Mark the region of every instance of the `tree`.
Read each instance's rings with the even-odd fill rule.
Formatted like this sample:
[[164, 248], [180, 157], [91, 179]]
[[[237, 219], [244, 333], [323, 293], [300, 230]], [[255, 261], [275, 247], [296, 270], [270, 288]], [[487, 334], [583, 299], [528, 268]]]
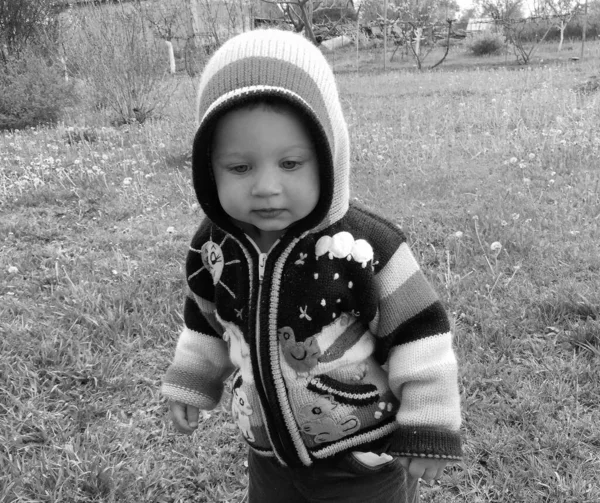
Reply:
[[560, 38], [558, 51], [561, 52], [564, 40], [564, 33], [569, 23], [575, 15], [582, 11], [582, 4], [577, 0], [541, 0], [534, 8], [534, 12], [536, 15], [547, 16], [551, 16], [553, 26], [559, 30], [560, 34]]
[[522, 19], [523, 15], [524, 0], [476, 0], [476, 4], [480, 7], [481, 11], [484, 16], [489, 16], [495, 19], [506, 20]]
[[[516, 20], [507, 18], [496, 20], [503, 28], [505, 39], [512, 47], [518, 63], [524, 65], [528, 64], [533, 53], [539, 44], [543, 42], [553, 26], [544, 19], [533, 18]], [[545, 29], [543, 36], [538, 40], [536, 36], [532, 41], [531, 33], [536, 33]]]
[[152, 2], [148, 4], [142, 4], [141, 2], [135, 7], [139, 9], [142, 15], [148, 22], [158, 37], [164, 41], [167, 47], [169, 62], [169, 69], [171, 74], [176, 74], [176, 64], [174, 50], [172, 41], [175, 36], [177, 28], [182, 22], [181, 17], [182, 10], [180, 5], [171, 5], [168, 3], [156, 2]]
[[[351, 0], [342, 0], [342, 6], [339, 0], [293, 0], [289, 1], [279, 0], [262, 0], [263, 2], [276, 5], [282, 12], [286, 20], [292, 25], [295, 32], [304, 32], [305, 36], [314, 44], [318, 46], [322, 39], [327, 39], [336, 29], [339, 24], [349, 17], [350, 12], [354, 12]], [[315, 28], [315, 18], [324, 18], [323, 14], [327, 11], [333, 10], [339, 11], [339, 15], [337, 21], [325, 20], [323, 32], [317, 35]]]
[[0, 56], [5, 64], [9, 55], [18, 53], [33, 42], [39, 42], [54, 19], [53, 12], [53, 6], [50, 0], [0, 0]]
[[[399, 24], [403, 27], [398, 32], [404, 45], [409, 49], [415, 60], [418, 70], [422, 69], [424, 61], [441, 40], [445, 40], [446, 49], [441, 59], [429, 68], [434, 68], [440, 65], [445, 59], [449, 51], [450, 43], [450, 35], [455, 14], [460, 8], [455, 0], [444, 0], [440, 1], [430, 0], [401, 0], [389, 7], [395, 17], [390, 26]], [[442, 34], [438, 28], [447, 25], [447, 30]], [[427, 47], [424, 51], [421, 49], [426, 42]]]

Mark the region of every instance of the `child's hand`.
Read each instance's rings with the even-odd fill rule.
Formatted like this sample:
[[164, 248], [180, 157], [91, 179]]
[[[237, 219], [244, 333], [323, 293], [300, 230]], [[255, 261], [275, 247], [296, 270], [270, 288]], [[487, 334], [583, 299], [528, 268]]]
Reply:
[[420, 478], [428, 482], [434, 480], [441, 478], [448, 461], [446, 460], [423, 458], [412, 458], [400, 457], [400, 462], [406, 471], [412, 476], [416, 478]]
[[171, 418], [176, 429], [180, 432], [188, 435], [194, 432], [198, 428], [199, 409], [196, 407], [178, 402], [171, 401], [169, 405]]

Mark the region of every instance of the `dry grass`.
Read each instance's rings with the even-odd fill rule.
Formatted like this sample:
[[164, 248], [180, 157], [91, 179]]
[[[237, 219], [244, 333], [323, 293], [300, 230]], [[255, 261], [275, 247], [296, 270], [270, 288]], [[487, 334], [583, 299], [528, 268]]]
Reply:
[[[600, 296], [598, 292], [600, 199], [599, 96], [578, 97], [570, 89], [594, 68], [592, 62], [577, 71], [567, 66], [539, 67], [529, 71], [464, 71], [416, 74], [340, 75], [340, 85], [352, 137], [354, 168], [353, 195], [399, 222], [409, 233], [415, 252], [453, 315], [464, 405], [465, 461], [449, 470], [441, 482], [423, 490], [423, 502], [600, 502], [599, 415]], [[74, 110], [63, 126], [4, 134], [0, 139], [0, 351], [0, 502], [241, 502], [246, 486], [245, 449], [229, 415], [222, 409], [212, 412], [192, 439], [174, 434], [165, 421], [166, 405], [158, 393], [159, 382], [171, 358], [181, 320], [183, 263], [189, 239], [201, 217], [192, 193], [187, 155], [193, 132], [193, 87], [185, 80], [165, 117], [140, 126], [104, 127], [103, 117]]]

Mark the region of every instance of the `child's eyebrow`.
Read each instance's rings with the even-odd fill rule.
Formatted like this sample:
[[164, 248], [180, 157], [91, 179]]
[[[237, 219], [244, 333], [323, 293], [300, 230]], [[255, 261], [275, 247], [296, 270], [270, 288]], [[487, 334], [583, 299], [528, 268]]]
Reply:
[[310, 145], [306, 144], [293, 144], [295, 145], [286, 146], [286, 147], [282, 149], [282, 151], [286, 151], [296, 149], [301, 149], [311, 151], [315, 149]]
[[[232, 158], [238, 159], [241, 158], [245, 158], [253, 155], [253, 152], [246, 152], [233, 150], [231, 151], [227, 151], [227, 147], [221, 151], [213, 152], [213, 158], [221, 161], [225, 159]], [[306, 144], [293, 144], [295, 145], [284, 146], [278, 153], [280, 156], [290, 151], [295, 150], [303, 150], [309, 152], [313, 152], [315, 148], [310, 145]]]
[[225, 151], [226, 152], [219, 152], [213, 153], [213, 157], [217, 159], [231, 158], [240, 158], [245, 157], [245, 154], [241, 152], [233, 151], [229, 152]]

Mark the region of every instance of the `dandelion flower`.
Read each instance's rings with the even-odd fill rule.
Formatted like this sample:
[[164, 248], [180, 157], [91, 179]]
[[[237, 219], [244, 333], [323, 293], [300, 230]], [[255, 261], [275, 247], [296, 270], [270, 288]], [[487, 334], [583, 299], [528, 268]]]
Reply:
[[500, 242], [496, 241], [490, 245], [490, 249], [494, 252], [498, 253], [502, 250], [502, 246]]
[[536, 156], [535, 155], [534, 153], [529, 153], [529, 155], [528, 156], [530, 160], [534, 160]]
[[166, 230], [166, 233], [171, 234], [175, 233], [175, 228], [173, 226], [169, 226]]
[[463, 232], [461, 231], [456, 231], [454, 235], [457, 239], [461, 239], [463, 236]]
[[19, 272], [18, 268], [15, 266], [11, 266], [13, 265], [9, 266], [7, 270], [8, 274], [15, 274]]
[[519, 160], [515, 157], [511, 157], [510, 159], [510, 163], [512, 164], [516, 164], [518, 161]]

